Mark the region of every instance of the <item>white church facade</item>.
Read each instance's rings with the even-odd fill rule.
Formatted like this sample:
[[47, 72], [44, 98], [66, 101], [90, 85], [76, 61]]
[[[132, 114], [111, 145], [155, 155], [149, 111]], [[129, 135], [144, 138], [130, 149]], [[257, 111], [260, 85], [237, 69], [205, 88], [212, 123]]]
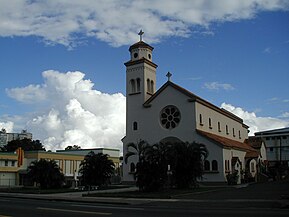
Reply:
[[[126, 69], [126, 136], [122, 139], [124, 157], [127, 152], [127, 145], [130, 143], [137, 143], [142, 140], [152, 144], [158, 143], [162, 141], [169, 141], [180, 140], [184, 142], [195, 142], [205, 144], [209, 152], [209, 156], [204, 163], [204, 169], [203, 182], [226, 182], [226, 175], [234, 171], [238, 171], [240, 184], [242, 172], [249, 164], [250, 170], [256, 170], [256, 165], [259, 154], [255, 149], [245, 142], [248, 138], [248, 126], [244, 124], [242, 119], [231, 113], [214, 105], [169, 80], [172, 74], [168, 73], [168, 81], [156, 91], [156, 72], [157, 66], [153, 61], [153, 47], [141, 40], [129, 47], [130, 55], [130, 60], [125, 63]], [[128, 163], [123, 165], [123, 182], [134, 182], [134, 171], [137, 161], [137, 157], [135, 156], [128, 159]]]

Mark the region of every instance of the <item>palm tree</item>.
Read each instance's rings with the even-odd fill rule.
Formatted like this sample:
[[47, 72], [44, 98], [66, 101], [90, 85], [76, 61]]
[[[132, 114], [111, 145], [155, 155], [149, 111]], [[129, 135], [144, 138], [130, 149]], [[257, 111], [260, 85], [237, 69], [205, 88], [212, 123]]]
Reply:
[[175, 155], [176, 156], [175, 161], [173, 165], [175, 172], [174, 177], [176, 186], [179, 188], [187, 188], [192, 186], [196, 186], [196, 183], [198, 178], [202, 178], [203, 170], [203, 163], [204, 159], [208, 157], [208, 152], [205, 146], [205, 145], [194, 142], [192, 143], [185, 142], [187, 143], [179, 143], [174, 145], [174, 149]]
[[80, 172], [82, 181], [84, 185], [93, 185], [100, 186], [108, 183], [110, 178], [114, 175], [115, 167], [113, 161], [109, 159], [107, 154], [97, 153], [96, 155], [94, 152], [90, 152], [85, 156], [84, 160], [80, 165]]
[[43, 159], [38, 160], [40, 161], [33, 161], [29, 167], [28, 168], [28, 172], [27, 176], [34, 182], [35, 182], [41, 185], [39, 186], [44, 189], [53, 188], [57, 188], [61, 187], [64, 181], [64, 175], [61, 173], [59, 168], [57, 164], [54, 160], [50, 160], [50, 161]]
[[138, 158], [138, 162], [140, 162], [144, 160], [147, 151], [150, 146], [146, 141], [142, 140], [140, 140], [137, 144], [133, 143], [129, 143], [127, 146], [127, 152], [124, 158], [126, 165], [128, 161], [128, 159], [132, 156], [137, 156]]

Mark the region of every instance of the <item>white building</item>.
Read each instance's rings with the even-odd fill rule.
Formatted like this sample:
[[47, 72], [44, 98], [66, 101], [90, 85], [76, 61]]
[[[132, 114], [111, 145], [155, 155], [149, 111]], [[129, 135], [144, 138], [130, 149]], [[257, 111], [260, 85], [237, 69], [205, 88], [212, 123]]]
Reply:
[[[124, 157], [127, 152], [127, 144], [132, 143], [136, 143], [143, 140], [150, 144], [154, 144], [163, 141], [171, 141], [196, 142], [205, 144], [209, 152], [209, 155], [205, 163], [205, 168], [204, 181], [211, 182], [226, 182], [226, 174], [230, 173], [235, 170], [239, 172], [239, 178], [241, 178], [241, 172], [251, 161], [256, 163], [259, 153], [244, 141], [248, 139], [248, 126], [244, 124], [242, 119], [229, 112], [214, 105], [172, 82], [170, 79], [171, 74], [168, 72], [168, 81], [156, 91], [156, 72], [157, 66], [153, 61], [153, 48], [141, 40], [129, 47], [130, 55], [130, 60], [125, 63], [126, 69], [126, 136], [122, 139], [123, 143], [123, 151]], [[134, 178], [133, 171], [137, 162], [137, 157], [129, 159], [128, 163], [123, 165], [123, 182], [133, 182]]]
[[255, 137], [261, 138], [265, 143], [267, 152], [267, 158], [269, 166], [275, 166], [276, 162], [280, 162], [284, 165], [285, 165], [289, 166], [289, 127], [285, 128], [259, 132], [255, 133]]
[[15, 140], [21, 140], [25, 138], [33, 140], [32, 139], [32, 133], [27, 132], [26, 130], [22, 130], [22, 132], [20, 133], [7, 133], [5, 129], [1, 129], [3, 130], [0, 130], [0, 147], [2, 147], [8, 144], [8, 142]]

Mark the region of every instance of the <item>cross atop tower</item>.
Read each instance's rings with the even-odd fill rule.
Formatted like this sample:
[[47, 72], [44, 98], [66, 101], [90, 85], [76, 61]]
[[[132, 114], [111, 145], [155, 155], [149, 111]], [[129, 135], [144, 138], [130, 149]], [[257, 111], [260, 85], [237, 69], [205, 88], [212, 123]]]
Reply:
[[169, 82], [172, 75], [169, 71], [166, 75], [168, 78], [168, 80]]
[[144, 33], [142, 30], [142, 28], [138, 34], [140, 37], [140, 41], [142, 41], [142, 36]]

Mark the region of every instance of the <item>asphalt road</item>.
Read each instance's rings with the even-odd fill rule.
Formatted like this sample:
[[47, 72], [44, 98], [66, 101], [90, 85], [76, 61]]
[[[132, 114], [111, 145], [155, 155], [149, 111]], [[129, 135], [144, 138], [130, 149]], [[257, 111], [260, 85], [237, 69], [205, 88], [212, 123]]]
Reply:
[[27, 216], [32, 217], [36, 216], [47, 217], [55, 216], [68, 217], [95, 216], [115, 216], [136, 217], [152, 216], [161, 217], [163, 216], [168, 217], [179, 216], [177, 217], [196, 216], [220, 216], [224, 217], [228, 216], [233, 217], [245, 216], [264, 217], [289, 216], [289, 209], [267, 208], [231, 208], [228, 203], [228, 206], [216, 207], [212, 206], [212, 208], [208, 202], [207, 207], [198, 207], [187, 204], [185, 205], [172, 203], [133, 205], [114, 205], [91, 203], [61, 202], [57, 201], [36, 200], [12, 198], [0, 198], [0, 217], [25, 217]]

